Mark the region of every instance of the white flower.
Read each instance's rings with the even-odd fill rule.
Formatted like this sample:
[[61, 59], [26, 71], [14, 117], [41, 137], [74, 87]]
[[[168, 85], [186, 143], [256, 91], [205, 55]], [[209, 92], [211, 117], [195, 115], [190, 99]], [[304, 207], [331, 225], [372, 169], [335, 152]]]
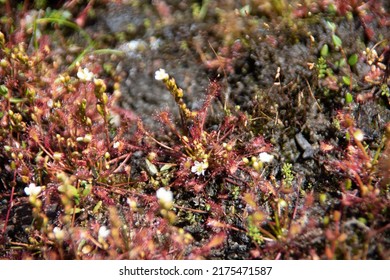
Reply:
[[85, 82], [86, 81], [90, 81], [94, 78], [94, 74], [91, 72], [90, 72], [88, 68], [82, 68], [84, 69], [79, 68], [77, 74], [77, 76], [80, 80]]
[[111, 124], [116, 127], [119, 127], [121, 123], [121, 116], [118, 114], [111, 112], [110, 113], [110, 121], [109, 119], [110, 124]]
[[156, 197], [158, 198], [159, 202], [163, 208], [170, 209], [173, 203], [173, 193], [169, 190], [164, 189], [166, 188], [159, 188], [156, 193]]
[[159, 81], [162, 80], [166, 80], [170, 77], [169, 76], [166, 72], [165, 70], [160, 68], [160, 69], [155, 72], [155, 79]]
[[103, 239], [103, 240], [107, 238], [109, 236], [110, 232], [109, 228], [108, 230], [106, 226], [101, 226], [98, 233], [98, 237], [99, 239]]
[[140, 39], [136, 39], [138, 40], [133, 40], [127, 43], [128, 51], [129, 49], [130, 53], [142, 52], [143, 51], [147, 48], [147, 46], [146, 42]]
[[25, 194], [31, 196], [29, 195], [34, 195], [34, 196], [38, 195], [41, 191], [41, 187], [37, 186], [33, 183], [30, 183], [29, 186], [24, 188]]
[[120, 142], [118, 141], [113, 144], [113, 148], [116, 149], [120, 147]]
[[127, 203], [131, 208], [133, 211], [137, 209], [137, 202], [135, 200], [128, 198], [127, 199]]
[[207, 161], [200, 162], [196, 161], [195, 160], [193, 167], [192, 165], [191, 172], [192, 172], [198, 175], [202, 175], [204, 176], [205, 171], [208, 167], [208, 165]]
[[363, 141], [364, 137], [364, 134], [362, 130], [358, 129], [353, 133], [353, 135], [355, 139], [355, 140], [360, 142]]
[[53, 230], [54, 235], [57, 240], [62, 240], [63, 238], [64, 240], [65, 232], [58, 227], [55, 227]]
[[274, 157], [274, 156], [265, 152], [263, 152], [259, 154], [259, 160], [264, 163], [268, 163], [272, 161]]

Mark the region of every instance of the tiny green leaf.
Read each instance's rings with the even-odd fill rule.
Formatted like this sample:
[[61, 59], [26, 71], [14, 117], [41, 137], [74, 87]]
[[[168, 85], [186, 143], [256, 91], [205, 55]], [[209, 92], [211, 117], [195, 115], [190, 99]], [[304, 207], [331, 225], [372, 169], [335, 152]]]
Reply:
[[346, 63], [346, 62], [345, 58], [341, 58], [340, 60], [336, 61], [335, 66], [336, 64], [337, 68], [339, 68], [343, 67]]
[[[327, 8], [328, 12], [331, 14], [335, 14], [337, 11], [337, 7], [332, 3], [330, 3]], [[330, 23], [328, 22], [327, 22], [328, 24]]]
[[4, 85], [0, 85], [0, 95], [5, 96], [7, 93], [8, 95], [8, 88]]
[[250, 14], [251, 10], [251, 9], [250, 5], [246, 5], [240, 9], [240, 15], [242, 16], [246, 16]]
[[349, 86], [351, 83], [350, 78], [347, 76], [343, 76], [342, 79], [344, 84]]
[[72, 215], [72, 214], [76, 214], [81, 212], [81, 209], [79, 208], [73, 208], [75, 209], [71, 208], [69, 211], [69, 213], [66, 213]]
[[18, 104], [16, 103], [21, 103], [27, 101], [27, 99], [21, 98], [10, 98], [9, 101], [11, 103]]
[[327, 56], [329, 52], [329, 48], [327, 44], [324, 44], [322, 48], [321, 49], [320, 53], [322, 57], [326, 57]]
[[353, 97], [351, 93], [347, 92], [345, 96], [345, 100], [347, 104], [351, 103], [353, 101]]
[[352, 54], [348, 59], [348, 64], [351, 66], [353, 66], [357, 63], [358, 59], [358, 55], [356, 54]]
[[91, 193], [92, 187], [92, 185], [91, 184], [87, 184], [84, 189], [82, 193], [83, 196], [87, 196]]
[[336, 49], [339, 49], [342, 45], [342, 40], [337, 35], [333, 34], [332, 36], [332, 40], [334, 45]]
[[158, 171], [155, 165], [152, 163], [147, 159], [145, 159], [146, 164], [151, 175], [154, 175], [158, 173]]
[[336, 28], [336, 24], [332, 22], [327, 21], [327, 24], [329, 28], [330, 28], [332, 32], [335, 32]]
[[95, 206], [93, 209], [93, 213], [97, 213], [101, 207], [102, 205], [102, 201], [99, 201]]
[[162, 172], [167, 171], [168, 170], [174, 166], [176, 165], [174, 164], [168, 164], [170, 163], [166, 164], [163, 166], [162, 167], [160, 170]]
[[68, 196], [71, 197], [77, 197], [79, 196], [78, 191], [73, 185], [69, 185], [68, 184], [67, 189], [66, 191]]
[[349, 179], [348, 178], [345, 182], [345, 188], [346, 190], [350, 190], [352, 186], [352, 181]]

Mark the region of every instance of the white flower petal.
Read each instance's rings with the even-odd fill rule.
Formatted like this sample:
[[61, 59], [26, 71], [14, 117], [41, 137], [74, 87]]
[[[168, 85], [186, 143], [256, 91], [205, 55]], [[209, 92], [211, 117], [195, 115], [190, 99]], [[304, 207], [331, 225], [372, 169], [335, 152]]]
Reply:
[[165, 69], [161, 69], [161, 68], [155, 72], [155, 79], [159, 81], [161, 80], [165, 80], [169, 78], [169, 76], [166, 72]]
[[264, 163], [268, 163], [272, 161], [274, 157], [274, 156], [265, 152], [263, 152], [259, 154], [259, 160]]
[[58, 227], [55, 227], [53, 230], [54, 235], [57, 240], [61, 240], [64, 239], [65, 233], [63, 230]]
[[166, 188], [161, 188], [157, 190], [156, 195], [156, 196], [158, 199], [160, 206], [165, 209], [170, 209], [173, 205], [173, 193], [169, 190], [164, 189]]
[[164, 189], [166, 188], [159, 188], [156, 193], [156, 197], [158, 198], [160, 202], [167, 203], [172, 203], [173, 199], [173, 193], [169, 190]]
[[364, 140], [364, 134], [362, 130], [358, 129], [353, 133], [353, 135], [355, 139], [355, 140], [360, 141], [360, 142]]
[[197, 174], [199, 177], [199, 175], [203, 175], [204, 177], [205, 171], [208, 167], [208, 163], [204, 161], [202, 162], [195, 161], [193, 166], [191, 168], [191, 172]]
[[102, 239], [106, 239], [109, 235], [110, 234], [110, 230], [106, 228], [108, 227], [105, 226], [101, 226], [98, 233], [98, 237]]
[[30, 196], [31, 195], [38, 195], [41, 191], [42, 188], [40, 186], [36, 186], [34, 183], [30, 183], [29, 186], [24, 188], [25, 193]]
[[85, 82], [86, 81], [90, 81], [94, 78], [94, 74], [91, 72], [90, 72], [88, 68], [79, 68], [77, 74], [77, 76], [80, 80]]

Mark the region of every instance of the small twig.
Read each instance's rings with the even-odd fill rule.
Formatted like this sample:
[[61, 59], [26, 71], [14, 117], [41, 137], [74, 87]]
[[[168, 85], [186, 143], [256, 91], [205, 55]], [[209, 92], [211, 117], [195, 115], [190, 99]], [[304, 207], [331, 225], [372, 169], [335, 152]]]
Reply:
[[180, 206], [176, 204], [174, 204], [174, 207], [184, 210], [192, 211], [192, 212], [205, 214], [209, 213], [206, 211], [197, 209], [187, 208], [189, 207]]
[[[224, 76], [226, 79], [227, 75], [225, 68], [225, 64], [221, 59], [221, 58], [217, 53], [209, 41], [208, 42], [208, 43], [210, 47], [217, 59], [219, 64], [223, 67], [222, 68], [224, 75]], [[227, 108], [227, 104], [229, 99], [228, 91], [226, 91], [226, 93], [224, 97], [223, 104], [224, 110], [226, 113]], [[227, 86], [227, 80], [225, 79], [226, 83]]]
[[115, 173], [119, 172], [126, 163], [132, 154], [133, 153], [130, 153], [123, 155], [126, 156], [126, 157], [122, 163], [112, 172]]
[[293, 213], [292, 218], [290, 222], [290, 226], [292, 222], [295, 219], [298, 207], [299, 197], [300, 187], [301, 189], [302, 178], [303, 177], [299, 176], [298, 181], [297, 198], [295, 204]]
[[322, 112], [322, 108], [321, 107], [317, 101], [317, 100], [314, 95], [313, 93], [310, 85], [306, 78], [305, 79], [305, 80], [307, 84], [309, 91], [310, 94], [314, 100], [319, 110]]
[[16, 169], [14, 172], [13, 181], [10, 199], [9, 202], [9, 206], [7, 212], [5, 221], [3, 229], [3, 235], [5, 234], [7, 227], [8, 222], [9, 220], [10, 214], [13, 204], [13, 200], [15, 188], [16, 182]]
[[152, 140], [161, 146], [169, 150], [173, 151], [175, 150], [170, 147], [160, 142], [154, 138], [148, 133], [147, 132], [147, 136], [150, 137], [151, 141]]

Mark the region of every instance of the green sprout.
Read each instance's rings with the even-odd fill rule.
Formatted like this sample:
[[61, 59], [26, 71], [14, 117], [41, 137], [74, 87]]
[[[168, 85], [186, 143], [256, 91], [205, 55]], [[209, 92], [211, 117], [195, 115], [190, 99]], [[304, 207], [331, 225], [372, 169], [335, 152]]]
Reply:
[[291, 186], [294, 179], [294, 176], [292, 170], [292, 164], [290, 163], [284, 163], [282, 167], [282, 170], [284, 181], [285, 184], [290, 187]]

